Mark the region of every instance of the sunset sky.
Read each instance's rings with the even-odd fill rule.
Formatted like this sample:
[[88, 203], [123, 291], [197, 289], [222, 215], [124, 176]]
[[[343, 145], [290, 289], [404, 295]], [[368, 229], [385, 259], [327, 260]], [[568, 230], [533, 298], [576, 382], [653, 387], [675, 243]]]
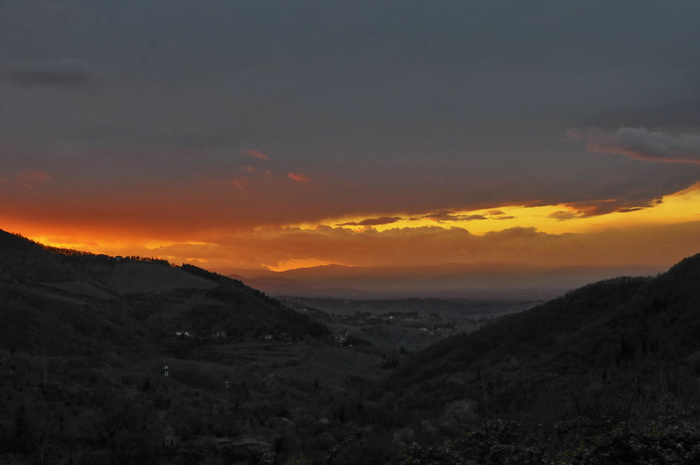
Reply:
[[665, 268], [700, 248], [700, 1], [659, 1], [385, 0], [320, 1], [302, 0], [123, 0], [113, 2], [27, 0], [0, 2], [0, 228], [49, 244], [114, 255], [139, 255], [195, 264], [213, 270], [243, 268], [280, 270], [333, 263], [362, 266], [410, 266], [455, 263], [501, 266], [639, 266]]

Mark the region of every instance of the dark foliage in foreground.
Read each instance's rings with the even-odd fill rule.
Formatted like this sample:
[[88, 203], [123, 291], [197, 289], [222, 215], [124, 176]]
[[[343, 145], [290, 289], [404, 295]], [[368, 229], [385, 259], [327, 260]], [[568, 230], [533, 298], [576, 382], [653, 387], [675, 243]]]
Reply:
[[540, 465], [655, 464], [697, 464], [700, 460], [700, 431], [697, 426], [676, 420], [668, 422], [653, 422], [633, 429], [625, 423], [606, 422], [602, 424], [595, 424], [583, 419], [555, 424], [552, 431], [527, 431], [518, 423], [499, 420], [485, 422], [478, 428], [467, 428], [455, 439], [428, 446], [415, 443], [402, 450], [393, 460], [393, 465], [491, 465], [514, 464]]

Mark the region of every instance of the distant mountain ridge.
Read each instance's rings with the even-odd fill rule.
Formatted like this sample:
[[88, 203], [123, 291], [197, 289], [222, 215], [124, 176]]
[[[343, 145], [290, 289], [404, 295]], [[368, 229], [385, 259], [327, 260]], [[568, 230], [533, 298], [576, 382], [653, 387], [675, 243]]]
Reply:
[[379, 298], [433, 297], [458, 298], [462, 297], [547, 299], [559, 296], [570, 290], [591, 282], [623, 275], [645, 276], [658, 274], [662, 270], [650, 267], [637, 266], [617, 267], [565, 267], [555, 268], [497, 265], [484, 266], [468, 264], [453, 263], [449, 264], [408, 267], [370, 267], [331, 265], [294, 269], [283, 271], [232, 269], [224, 273], [274, 296], [293, 296], [368, 299]]

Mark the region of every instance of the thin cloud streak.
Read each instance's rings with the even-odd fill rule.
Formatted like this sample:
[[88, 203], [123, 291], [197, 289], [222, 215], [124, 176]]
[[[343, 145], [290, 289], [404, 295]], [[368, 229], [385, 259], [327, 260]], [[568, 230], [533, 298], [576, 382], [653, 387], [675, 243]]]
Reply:
[[269, 156], [261, 151], [259, 150], [244, 150], [240, 152], [244, 156], [248, 157], [261, 160], [269, 160]]
[[300, 173], [293, 172], [287, 174], [287, 177], [295, 182], [304, 183], [308, 182], [310, 179], [309, 177], [305, 175]]
[[381, 225], [392, 224], [402, 219], [401, 217], [381, 217], [377, 218], [372, 218], [366, 219], [356, 222], [348, 222], [339, 224], [336, 226], [376, 226]]
[[462, 221], [466, 221], [485, 220], [488, 218], [485, 216], [480, 214], [460, 215], [456, 215], [449, 211], [441, 211], [433, 213], [424, 216], [423, 219], [427, 219], [439, 222], [439, 223], [449, 221], [457, 222]]
[[104, 78], [97, 68], [78, 60], [66, 58], [57, 60], [27, 61], [17, 63], [4, 72], [4, 80], [15, 85], [26, 88], [62, 88], [72, 90], [92, 92], [103, 86]]

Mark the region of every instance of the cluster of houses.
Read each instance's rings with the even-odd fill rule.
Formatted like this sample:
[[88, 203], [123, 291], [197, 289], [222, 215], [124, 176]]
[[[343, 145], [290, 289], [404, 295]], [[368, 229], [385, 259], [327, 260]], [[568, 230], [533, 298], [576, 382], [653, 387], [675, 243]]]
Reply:
[[[181, 330], [175, 332], [175, 337], [186, 339], [195, 337], [195, 334], [193, 332]], [[214, 331], [209, 337], [213, 339], [222, 339], [228, 337], [226, 331]]]
[[334, 338], [335, 342], [340, 345], [344, 345], [347, 343], [348, 335], [349, 331], [347, 329], [343, 330], [340, 330], [335, 332]]
[[[205, 337], [211, 339], [225, 339], [231, 336], [225, 331], [215, 331], [207, 336], [202, 336], [201, 334], [197, 334], [191, 331], [181, 330], [177, 330], [174, 334], [175, 337], [181, 339], [189, 339]], [[277, 334], [267, 333], [259, 336], [259, 340], [267, 342], [281, 342], [290, 343], [296, 340], [293, 335], [285, 333]]]
[[286, 333], [282, 333], [278, 335], [267, 333], [269, 334], [265, 334], [260, 338], [266, 342], [272, 342], [276, 341], [281, 342], [290, 343], [295, 341], [295, 338], [291, 335]]

